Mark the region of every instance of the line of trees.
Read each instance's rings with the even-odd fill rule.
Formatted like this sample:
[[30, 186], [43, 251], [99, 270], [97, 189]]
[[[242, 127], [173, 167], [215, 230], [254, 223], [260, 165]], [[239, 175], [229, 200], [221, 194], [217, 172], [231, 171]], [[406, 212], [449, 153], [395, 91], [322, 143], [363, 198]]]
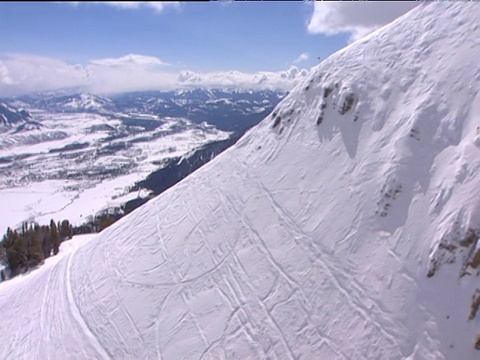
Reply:
[[124, 215], [120, 212], [113, 213], [115, 214], [102, 213], [95, 216], [88, 216], [83, 224], [75, 227], [73, 227], [73, 234], [75, 235], [80, 234], [97, 233], [102, 231], [114, 223]]
[[[124, 215], [121, 211], [113, 211], [113, 213], [106, 212], [93, 216], [89, 217], [85, 223], [79, 226], [73, 227], [67, 219], [57, 223], [52, 219], [49, 225], [40, 225], [36, 223], [23, 223], [21, 229], [15, 230], [8, 228], [0, 243], [0, 281], [27, 272], [31, 269], [43, 264], [44, 260], [53, 255], [58, 254], [60, 245], [64, 240], [71, 239], [73, 235], [99, 232], [111, 225]], [[3, 264], [6, 269], [1, 269]]]
[[52, 219], [49, 225], [28, 224], [24, 223], [21, 228], [20, 232], [8, 228], [0, 244], [0, 263], [4, 264], [11, 272], [10, 277], [24, 273], [37, 266], [43, 263], [45, 259], [58, 253], [61, 242], [73, 236], [73, 228], [67, 219], [57, 223]]

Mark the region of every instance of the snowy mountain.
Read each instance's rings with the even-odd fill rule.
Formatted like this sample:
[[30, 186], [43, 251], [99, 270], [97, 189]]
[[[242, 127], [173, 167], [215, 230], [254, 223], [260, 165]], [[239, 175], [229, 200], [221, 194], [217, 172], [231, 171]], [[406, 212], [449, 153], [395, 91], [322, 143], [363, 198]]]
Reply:
[[77, 94], [73, 96], [66, 98], [64, 103], [60, 105], [62, 110], [79, 112], [77, 111], [95, 111], [104, 110], [112, 107], [112, 102], [110, 99], [90, 94], [85, 94]]
[[32, 121], [31, 116], [28, 112], [22, 109], [15, 108], [8, 105], [6, 103], [0, 102], [0, 132], [13, 128], [15, 126], [19, 126], [24, 125]]
[[0, 284], [0, 306], [2, 310], [0, 358], [9, 359], [25, 358], [296, 359], [479, 359], [475, 344], [480, 333], [480, 287], [478, 282], [480, 250], [480, 156], [480, 67], [480, 4], [472, 2], [426, 2], [396, 21], [340, 51], [319, 65], [257, 126], [248, 132], [237, 144], [169, 190], [127, 216], [47, 269], [10, 284]]
[[262, 118], [269, 114], [278, 102], [286, 96], [287, 92], [278, 90], [209, 89], [196, 88], [183, 90], [169, 91], [149, 91], [117, 94], [110, 97], [78, 92], [69, 93], [65, 90], [60, 92], [46, 93], [25, 96], [15, 99], [5, 99], [12, 104], [19, 104], [24, 107], [43, 110], [52, 113], [95, 113], [104, 115], [121, 113], [134, 114], [145, 114], [157, 116], [185, 117], [197, 123], [206, 121], [222, 130], [241, 132], [258, 123], [259, 114]]
[[62, 92], [58, 93], [42, 93], [34, 95], [30, 95], [21, 97], [20, 101], [33, 108], [45, 110], [51, 112], [97, 112], [113, 110], [114, 108], [114, 104], [112, 100], [108, 98], [88, 93], [74, 93], [70, 94]]

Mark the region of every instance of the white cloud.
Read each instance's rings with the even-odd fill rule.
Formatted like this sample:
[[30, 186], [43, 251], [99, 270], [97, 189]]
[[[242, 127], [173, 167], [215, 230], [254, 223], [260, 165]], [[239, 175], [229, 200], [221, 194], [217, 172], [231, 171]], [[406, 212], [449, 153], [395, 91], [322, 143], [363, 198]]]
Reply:
[[9, 85], [13, 84], [13, 82], [10, 77], [9, 74], [8, 68], [4, 65], [2, 61], [0, 61], [0, 86], [3, 85]]
[[67, 3], [75, 7], [84, 4], [96, 4], [105, 5], [121, 9], [129, 10], [143, 8], [149, 8], [155, 10], [156, 12], [160, 12], [164, 11], [167, 7], [174, 8], [180, 8], [180, 2], [173, 2], [151, 1], [133, 1], [117, 2], [101, 1], [85, 2], [79, 1], [81, 2], [69, 2]]
[[80, 1], [72, 1], [64, 2], [66, 1], [61, 2], [63, 1], [59, 1], [54, 3], [65, 4], [75, 7], [76, 7], [82, 2]]
[[10, 54], [0, 58], [0, 96], [11, 96], [25, 94], [34, 92], [58, 90], [68, 88], [81, 88], [85, 91], [101, 94], [151, 90], [166, 90], [197, 87], [212, 88], [284, 89], [288, 91], [307, 75], [307, 71], [293, 66], [286, 71], [272, 72], [265, 71], [252, 73], [233, 71], [203, 73], [186, 70], [180, 72], [171, 66], [166, 68], [165, 62], [156, 57], [136, 54], [131, 54], [117, 58], [98, 59], [90, 61], [87, 65], [69, 64], [61, 60], [31, 55], [19, 54]]
[[93, 60], [87, 68], [91, 74], [88, 86], [88, 91], [96, 93], [117, 93], [135, 91], [165, 89], [172, 89], [175, 85], [177, 73], [165, 71], [163, 67], [158, 66], [167, 64], [155, 57], [131, 54], [123, 57]]
[[127, 1], [123, 2], [97, 1], [70, 1], [68, 2], [58, 2], [60, 3], [67, 4], [74, 7], [78, 7], [80, 5], [90, 4], [105, 5], [113, 7], [120, 9], [128, 10], [132, 10], [142, 8], [149, 8], [155, 10], [156, 12], [160, 12], [164, 11], [167, 7], [174, 8], [180, 8], [181, 4], [180, 2], [175, 2], [171, 1], [167, 2], [157, 1]]
[[265, 71], [252, 73], [246, 73], [238, 71], [218, 72], [201, 73], [190, 71], [184, 71], [180, 72], [177, 81], [178, 86], [187, 87], [222, 88], [237, 88], [260, 89], [281, 89], [290, 90], [301, 80], [307, 76], [308, 71], [304, 69], [299, 69], [292, 65], [288, 70], [277, 72], [269, 72]]
[[317, 1], [314, 5], [314, 9], [312, 17], [308, 25], [308, 31], [311, 33], [320, 33], [328, 35], [332, 35], [340, 33], [351, 33], [351, 40], [356, 40], [392, 21], [417, 6], [418, 2], [380, 1], [351, 1], [331, 2]]
[[308, 52], [305, 52], [301, 54], [293, 61], [294, 64], [302, 62], [307, 61], [309, 60], [309, 56], [310, 57]]
[[102, 2], [103, 4], [123, 9], [136, 9], [142, 7], [147, 7], [155, 10], [159, 12], [163, 11], [166, 7], [174, 5], [178, 7], [178, 3], [153, 1], [149, 2], [150, 1], [132, 2], [127, 1], [125, 2]]
[[164, 62], [157, 57], [149, 56], [134, 54], [129, 54], [119, 58], [108, 58], [93, 60], [89, 62], [96, 65], [116, 66], [137, 65], [146, 66], [153, 65], [151, 66], [160, 65], [169, 65], [168, 63]]
[[146, 3], [144, 2], [134, 2], [126, 1], [124, 2], [97, 2], [97, 3], [111, 6], [124, 9], [135, 9], [140, 7], [142, 3]]
[[0, 84], [0, 95], [6, 96], [14, 94], [27, 93], [44, 90], [54, 89], [78, 86], [85, 86], [88, 82], [88, 72], [80, 65], [74, 65], [68, 64], [60, 60], [40, 56], [20, 54], [10, 54], [1, 58], [2, 66], [1, 74], [7, 74], [7, 82], [3, 78]]

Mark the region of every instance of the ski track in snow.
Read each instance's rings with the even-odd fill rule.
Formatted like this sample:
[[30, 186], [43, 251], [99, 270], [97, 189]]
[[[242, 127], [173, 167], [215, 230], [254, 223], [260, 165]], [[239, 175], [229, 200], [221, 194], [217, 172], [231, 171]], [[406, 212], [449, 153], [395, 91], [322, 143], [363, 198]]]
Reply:
[[[382, 318], [378, 315], [382, 310], [377, 303], [373, 303], [373, 308], [368, 309], [361, 303], [355, 299], [363, 299], [364, 302], [369, 298], [368, 293], [348, 274], [342, 269], [337, 268], [332, 265], [332, 261], [328, 260], [329, 254], [324, 250], [317, 250], [315, 244], [310, 235], [303, 232], [296, 223], [276, 202], [269, 191], [265, 188], [263, 184], [258, 185], [268, 197], [275, 211], [289, 228], [293, 229], [298, 234], [306, 238], [310, 244], [308, 249], [317, 257], [314, 261], [319, 262], [324, 269], [326, 274], [330, 276], [335, 286], [345, 297], [350, 304], [366, 319], [373, 323], [390, 339], [392, 344], [396, 343], [392, 334], [387, 333], [379, 322], [372, 318], [369, 312], [373, 312], [377, 317]], [[359, 293], [356, 297], [350, 296], [353, 292]], [[346, 287], [350, 286], [354, 287], [349, 289]]]
[[110, 359], [110, 357], [92, 332], [83, 318], [78, 307], [77, 306], [73, 295], [71, 283], [71, 262], [76, 250], [75, 248], [68, 257], [66, 273], [66, 278], [65, 283], [68, 300], [68, 310], [70, 310], [72, 317], [77, 323], [90, 343], [93, 348], [95, 349], [102, 359]]

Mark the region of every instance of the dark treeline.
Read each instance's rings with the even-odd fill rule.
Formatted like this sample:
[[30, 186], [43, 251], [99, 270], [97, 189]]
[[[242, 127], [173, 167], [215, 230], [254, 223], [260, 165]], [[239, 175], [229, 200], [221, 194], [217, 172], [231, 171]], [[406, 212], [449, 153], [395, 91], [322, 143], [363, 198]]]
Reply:
[[109, 209], [113, 212], [101, 212], [94, 216], [88, 216], [83, 224], [73, 227], [73, 235], [85, 234], [92, 233], [96, 233], [100, 232], [120, 219], [125, 214], [119, 209]]
[[0, 243], [0, 265], [4, 265], [7, 270], [0, 271], [0, 280], [13, 277], [26, 272], [42, 264], [49, 257], [58, 254], [61, 243], [66, 240], [71, 239], [73, 235], [99, 232], [111, 225], [123, 215], [118, 212], [111, 214], [106, 213], [90, 217], [84, 224], [75, 227], [70, 224], [69, 220], [64, 220], [57, 223], [52, 219], [49, 225], [41, 225], [34, 223], [23, 223], [21, 229], [15, 230], [8, 228]]
[[52, 219], [49, 225], [28, 224], [24, 223], [20, 231], [10, 229], [9, 227], [0, 244], [0, 263], [2, 263], [10, 270], [10, 277], [24, 273], [37, 266], [43, 263], [45, 259], [58, 253], [61, 242], [73, 236], [73, 229], [68, 220], [64, 220], [57, 223]]

